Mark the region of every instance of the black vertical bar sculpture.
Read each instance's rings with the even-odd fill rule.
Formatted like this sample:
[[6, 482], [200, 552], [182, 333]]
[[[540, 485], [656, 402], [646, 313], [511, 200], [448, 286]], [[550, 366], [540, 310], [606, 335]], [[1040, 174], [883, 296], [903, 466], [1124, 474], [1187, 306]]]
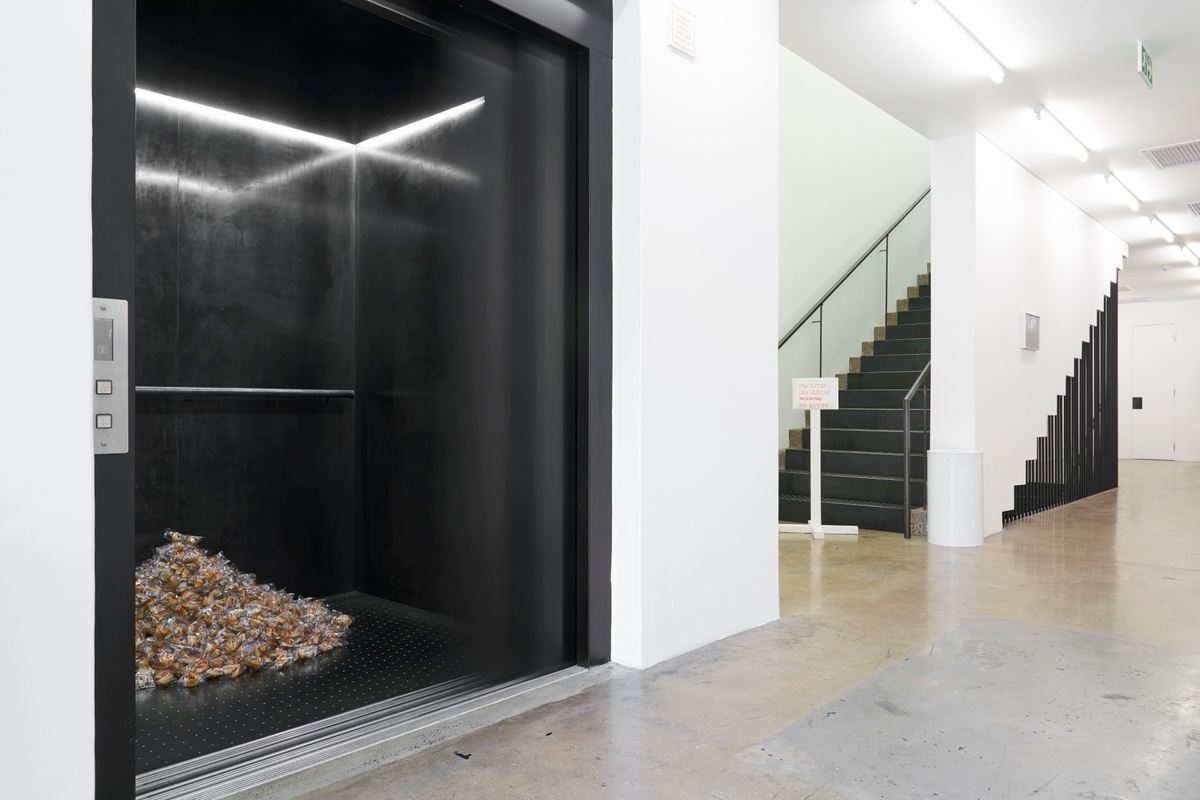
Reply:
[[1056, 399], [1056, 413], [1048, 418], [1047, 434], [1036, 440], [1036, 457], [1026, 463], [1026, 483], [1014, 488], [1013, 508], [1002, 515], [1004, 523], [1117, 487], [1117, 422], [1116, 418], [1117, 322], [1116, 284], [1111, 282], [1110, 290], [1097, 314], [1096, 324], [1090, 327], [1088, 340], [1082, 344], [1080, 357], [1074, 360], [1074, 374], [1066, 378], [1064, 393]]
[[[1094, 435], [1095, 416], [1092, 374], [1093, 361], [1091, 347], [1084, 345], [1081, 356], [1083, 363], [1084, 374], [1083, 413], [1082, 418], [1084, 422], [1082, 460], [1086, 463], [1092, 463], [1094, 459]], [[1082, 475], [1083, 484], [1081, 490], [1084, 496], [1089, 496], [1094, 493], [1093, 470], [1083, 470]], [[1089, 331], [1089, 344], [1094, 347], [1097, 339], [1094, 326]]]
[[1058, 503], [1065, 502], [1065, 494], [1062, 488], [1065, 484], [1065, 462], [1063, 457], [1064, 449], [1064, 417], [1066, 406], [1065, 399], [1061, 394], [1057, 399], [1057, 412], [1051, 422], [1055, 440], [1054, 483], [1055, 490], [1053, 494]]

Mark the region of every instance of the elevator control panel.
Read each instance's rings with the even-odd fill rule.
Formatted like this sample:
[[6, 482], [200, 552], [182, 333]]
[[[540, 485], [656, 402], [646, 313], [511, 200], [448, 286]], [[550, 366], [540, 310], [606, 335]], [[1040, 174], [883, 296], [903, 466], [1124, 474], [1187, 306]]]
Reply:
[[94, 372], [92, 391], [94, 453], [99, 454], [121, 454], [129, 452], [130, 406], [128, 304], [125, 300], [93, 298], [94, 339], [93, 344]]

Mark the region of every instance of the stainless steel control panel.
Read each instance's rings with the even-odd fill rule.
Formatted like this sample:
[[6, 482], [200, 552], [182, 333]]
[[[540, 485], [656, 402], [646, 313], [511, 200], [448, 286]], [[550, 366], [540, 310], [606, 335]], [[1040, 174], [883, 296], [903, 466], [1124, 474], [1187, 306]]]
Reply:
[[94, 337], [93, 349], [94, 369], [92, 390], [94, 453], [99, 454], [122, 454], [129, 452], [130, 408], [130, 386], [128, 358], [128, 301], [93, 297]]

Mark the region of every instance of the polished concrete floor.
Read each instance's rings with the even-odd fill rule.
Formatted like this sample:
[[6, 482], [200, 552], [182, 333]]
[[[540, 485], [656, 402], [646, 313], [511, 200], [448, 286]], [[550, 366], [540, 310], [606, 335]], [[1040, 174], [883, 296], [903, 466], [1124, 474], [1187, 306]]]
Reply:
[[[876, 533], [814, 541], [805, 535], [780, 536], [781, 620], [719, 642], [643, 672], [624, 672], [583, 692], [304, 796], [310, 800], [396, 800], [400, 798], [760, 798], [767, 800], [824, 800], [934, 796], [954, 800], [982, 797], [1094, 798], [1200, 797], [1200, 786], [1169, 784], [1138, 784], [1133, 770], [1144, 767], [1148, 729], [1168, 740], [1174, 757], [1200, 759], [1200, 670], [1194, 669], [1200, 648], [1200, 463], [1122, 462], [1120, 489], [1019, 521], [978, 548], [958, 550]], [[1084, 720], [1123, 782], [1117, 791], [1075, 783], [1030, 784], [1035, 768], [1078, 757], [1048, 741], [1026, 751], [989, 738], [989, 760], [1006, 760], [1021, 792], [986, 777], [971, 783], [947, 761], [928, 765], [919, 780], [879, 755], [863, 758], [871, 733], [865, 727], [829, 729], [854, 776], [841, 784], [797, 767], [810, 729], [837, 703], [852, 703], [875, 683], [891, 687], [881, 710], [898, 709], [923, 695], [903, 689], [906, 673], [942, 653], [955, 666], [955, 642], [980, 640], [982, 649], [1007, 646], [1005, 636], [1053, 669], [1077, 657], [1088, 662], [1089, 681], [1119, 681], [1139, 652], [1157, 665], [1161, 697], [1117, 691], [1116, 723], [1097, 727], [1084, 709]], [[1043, 714], [1049, 685], [1033, 672], [1004, 684], [1015, 716]], [[925, 731], [972, 724], [973, 705], [965, 700], [945, 703], [919, 721]], [[967, 678], [962, 685], [946, 684], [947, 693], [979, 692], [981, 678]], [[1122, 658], [1096, 658], [1107, 647], [1122, 651]], [[1027, 642], [1040, 631], [1046, 646]]]
[[981, 619], [959, 625], [930, 648], [891, 666], [761, 744], [744, 750], [741, 757], [843, 796], [871, 800], [903, 800], [914, 797], [938, 798], [1031, 797], [1194, 799], [1200, 786], [1200, 707], [1200, 654], [1008, 620]]

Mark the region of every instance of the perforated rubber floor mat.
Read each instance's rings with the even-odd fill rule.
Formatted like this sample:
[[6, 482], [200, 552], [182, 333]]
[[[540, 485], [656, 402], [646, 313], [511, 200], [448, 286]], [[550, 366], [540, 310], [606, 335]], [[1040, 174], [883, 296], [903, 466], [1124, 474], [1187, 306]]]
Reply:
[[235, 678], [210, 681], [191, 689], [176, 685], [137, 692], [135, 716], [136, 770], [139, 774], [245, 743], [387, 699], [426, 688], [469, 674], [473, 667], [468, 656], [472, 650], [468, 628], [458, 621], [364, 594], [352, 593], [325, 598], [334, 609], [351, 615], [355, 620], [344, 647], [280, 671], [267, 669]]

